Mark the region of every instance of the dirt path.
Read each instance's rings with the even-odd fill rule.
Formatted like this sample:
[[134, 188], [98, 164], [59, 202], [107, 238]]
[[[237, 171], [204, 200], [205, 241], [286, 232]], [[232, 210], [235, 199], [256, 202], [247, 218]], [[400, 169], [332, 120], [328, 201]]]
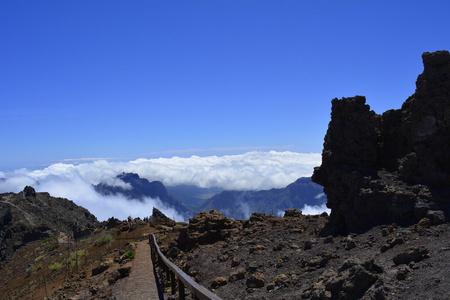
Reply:
[[151, 260], [151, 256], [150, 247], [147, 240], [138, 242], [130, 275], [129, 276], [124, 283], [121, 289], [116, 291], [113, 295], [119, 300], [125, 299], [142, 300], [160, 300], [153, 270], [153, 264]]

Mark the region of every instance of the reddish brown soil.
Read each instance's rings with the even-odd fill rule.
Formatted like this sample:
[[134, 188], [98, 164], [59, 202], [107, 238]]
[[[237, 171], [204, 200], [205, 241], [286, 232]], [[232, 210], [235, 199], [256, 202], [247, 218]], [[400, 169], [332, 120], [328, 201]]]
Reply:
[[[52, 299], [64, 299], [81, 294], [88, 290], [90, 299], [108, 297], [112, 299], [111, 288], [116, 282], [112, 285], [104, 284], [108, 279], [108, 272], [117, 266], [125, 264], [127, 260], [113, 263], [108, 270], [99, 275], [92, 276], [92, 269], [98, 266], [100, 262], [108, 260], [113, 261], [129, 250], [134, 250], [133, 243], [139, 240], [147, 241], [148, 234], [156, 230], [146, 224], [142, 224], [131, 231], [120, 232], [121, 225], [116, 229], [103, 231], [82, 239], [61, 243], [58, 248], [52, 249], [52, 245], [58, 242], [56, 238], [33, 242], [19, 249], [8, 262], [0, 268], [0, 299], [42, 299], [46, 297]], [[87, 255], [79, 258], [80, 268], [70, 267], [66, 263], [59, 270], [51, 271], [48, 267], [55, 262], [62, 263], [69, 258], [70, 254], [78, 250], [87, 250]], [[110, 232], [115, 240], [109, 245], [100, 245], [98, 241], [102, 234]]]

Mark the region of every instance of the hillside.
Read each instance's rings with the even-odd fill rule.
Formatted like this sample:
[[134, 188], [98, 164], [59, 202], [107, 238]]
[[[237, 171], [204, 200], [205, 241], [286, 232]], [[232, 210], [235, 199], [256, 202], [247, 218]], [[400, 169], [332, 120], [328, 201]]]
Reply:
[[16, 194], [12, 193], [0, 194], [0, 264], [9, 258], [13, 252], [30, 242], [49, 237], [61, 235], [78, 237], [94, 231], [98, 224], [96, 217], [83, 207], [78, 206], [71, 201], [63, 198], [56, 198], [51, 196], [47, 193], [36, 193], [32, 187], [27, 186], [22, 192]]
[[282, 213], [287, 209], [293, 208], [300, 209], [306, 205], [312, 206], [317, 205], [322, 205], [326, 202], [326, 198], [323, 193], [323, 188], [319, 185], [312, 182], [310, 178], [300, 178], [285, 188], [257, 191], [224, 191], [210, 198], [200, 207], [199, 211], [207, 211], [214, 209], [221, 211], [227, 217], [238, 219], [248, 219], [252, 213], [259, 212], [257, 213], [276, 214]]
[[194, 185], [177, 185], [173, 186], [165, 186], [169, 194], [180, 201], [186, 206], [195, 211], [200, 211], [202, 206], [205, 202], [207, 200], [217, 194], [221, 193], [223, 190], [223, 188], [213, 188], [215, 187], [208, 188], [204, 188], [198, 187]]

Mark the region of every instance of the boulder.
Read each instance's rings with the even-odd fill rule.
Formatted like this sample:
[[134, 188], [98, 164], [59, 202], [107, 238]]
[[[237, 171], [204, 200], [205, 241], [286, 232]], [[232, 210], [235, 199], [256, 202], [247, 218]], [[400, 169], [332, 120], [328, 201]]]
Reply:
[[241, 280], [245, 278], [246, 270], [244, 268], [240, 268], [230, 274], [229, 279], [230, 282], [235, 282], [233, 281]]
[[180, 249], [187, 250], [191, 249], [199, 245], [209, 244], [224, 240], [229, 237], [232, 231], [235, 231], [242, 227], [239, 222], [237, 222], [233, 219], [228, 218], [224, 216], [218, 211], [213, 209], [209, 213], [205, 212], [201, 212], [189, 219], [189, 224], [180, 234], [178, 240], [178, 246]]
[[265, 280], [264, 274], [260, 273], [256, 273], [254, 274], [253, 274], [247, 279], [246, 284], [248, 288], [260, 288], [264, 287], [266, 281]]
[[378, 280], [378, 274], [383, 271], [379, 266], [375, 265], [372, 260], [361, 263], [361, 261], [355, 258], [348, 258], [342, 265], [337, 271], [338, 272], [329, 269], [322, 273], [317, 282], [313, 284], [304, 291], [301, 299], [362, 299], [367, 290]]
[[213, 288], [214, 289], [224, 285], [228, 284], [228, 280], [226, 278], [222, 277], [216, 277], [216, 279], [215, 277], [211, 283], [211, 288]]
[[294, 208], [290, 209], [285, 210], [285, 211], [284, 217], [300, 217], [302, 216], [302, 212], [301, 210], [297, 210]]
[[393, 258], [393, 262], [397, 265], [404, 264], [408, 264], [411, 262], [417, 262], [423, 260], [425, 257], [429, 252], [427, 248], [423, 246], [419, 245], [421, 246], [413, 246], [400, 253]]

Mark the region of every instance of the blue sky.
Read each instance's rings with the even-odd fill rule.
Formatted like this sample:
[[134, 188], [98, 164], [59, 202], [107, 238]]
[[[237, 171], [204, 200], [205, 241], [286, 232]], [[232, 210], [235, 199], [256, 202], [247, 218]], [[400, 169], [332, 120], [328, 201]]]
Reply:
[[267, 150], [320, 153], [330, 116], [331, 100], [335, 98], [366, 95], [368, 104], [378, 113], [397, 108], [414, 92], [417, 76], [423, 71], [422, 52], [449, 49], [450, 2], [429, 0], [351, 1], [267, 1], [261, 0], [221, 1], [45, 1], [0, 0], [0, 172], [21, 168], [39, 168], [59, 162], [78, 161], [83, 158], [110, 158], [121, 160], [178, 156], [238, 154], [254, 150]]

